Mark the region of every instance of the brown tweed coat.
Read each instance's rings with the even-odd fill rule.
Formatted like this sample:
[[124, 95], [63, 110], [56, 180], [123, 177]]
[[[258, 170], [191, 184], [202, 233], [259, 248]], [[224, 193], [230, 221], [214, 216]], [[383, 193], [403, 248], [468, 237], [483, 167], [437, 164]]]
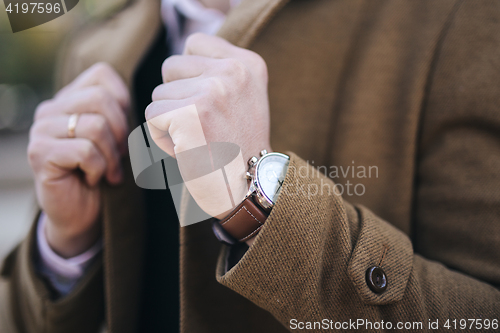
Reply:
[[[229, 249], [216, 242], [207, 223], [181, 228], [181, 332], [277, 332], [291, 329], [291, 322], [368, 320], [372, 322], [423, 322], [423, 330], [428, 330], [428, 320], [439, 320], [441, 331], [447, 319], [500, 319], [500, 196], [500, 1], [423, 0], [417, 1], [385, 0], [245, 0], [231, 13], [219, 34], [238, 46], [249, 47], [264, 57], [268, 65], [273, 148], [278, 151], [291, 151], [291, 163], [282, 194], [256, 241], [234, 267], [225, 265]], [[128, 181], [120, 187], [103, 186], [105, 251], [102, 264], [97, 262], [75, 291], [57, 302], [50, 301], [48, 288], [34, 272], [31, 257], [34, 245], [33, 231], [5, 262], [0, 283], [0, 332], [94, 332], [105, 317], [109, 332], [124, 333], [136, 331], [141, 272], [141, 249], [143, 245], [142, 212], [133, 199], [139, 194], [128, 169]], [[60, 85], [65, 84], [98, 60], [110, 62], [129, 84], [137, 64], [160, 28], [159, 1], [137, 0], [124, 7], [119, 13], [81, 33], [70, 43], [59, 71]], [[378, 264], [386, 274], [388, 286], [384, 293], [375, 293], [366, 285], [365, 270]], [[312, 166], [326, 166], [327, 177], [313, 172]], [[330, 191], [334, 187], [345, 190], [342, 197]]]

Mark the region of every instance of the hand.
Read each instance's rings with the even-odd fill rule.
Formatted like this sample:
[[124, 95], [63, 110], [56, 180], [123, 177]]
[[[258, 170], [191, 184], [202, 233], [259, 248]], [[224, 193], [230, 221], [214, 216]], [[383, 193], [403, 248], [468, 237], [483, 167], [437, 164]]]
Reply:
[[[52, 99], [41, 103], [36, 110], [34, 123], [30, 131], [30, 140], [28, 148], [29, 161], [34, 173], [37, 198], [47, 220], [45, 231], [49, 245], [62, 257], [71, 257], [79, 254], [90, 248], [100, 235], [99, 217], [100, 209], [100, 200], [99, 181], [104, 178], [111, 184], [119, 184], [122, 179], [122, 171], [120, 163], [120, 154], [126, 153], [127, 122], [125, 112], [129, 105], [129, 96], [127, 88], [116, 72], [108, 64], [98, 63], [84, 72], [70, 84], [64, 88]], [[73, 112], [80, 114], [74, 134], [76, 138], [68, 138], [68, 119]]]
[[[146, 118], [153, 139], [158, 146], [172, 156], [210, 142], [227, 142], [237, 144], [241, 149], [241, 162], [226, 173], [235, 206], [242, 201], [248, 188], [245, 178], [246, 162], [251, 156], [256, 155], [263, 149], [270, 151], [269, 134], [269, 111], [267, 85], [268, 79], [266, 64], [262, 58], [254, 52], [237, 47], [218, 37], [198, 33], [190, 36], [187, 40], [183, 55], [169, 57], [162, 66], [163, 84], [155, 89], [152, 96], [153, 101], [146, 110]], [[234, 208], [228, 202], [227, 187], [224, 182], [217, 182], [213, 177], [186, 182], [189, 191], [200, 207], [213, 217], [222, 218]], [[178, 161], [183, 179], [187, 171], [197, 165], [185, 165]]]

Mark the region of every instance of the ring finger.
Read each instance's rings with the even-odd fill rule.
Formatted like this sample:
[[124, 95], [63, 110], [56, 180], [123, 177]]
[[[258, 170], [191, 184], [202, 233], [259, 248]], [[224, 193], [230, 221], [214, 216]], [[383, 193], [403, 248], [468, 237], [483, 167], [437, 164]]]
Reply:
[[[117, 143], [107, 122], [105, 117], [101, 114], [83, 113], [78, 118], [74, 132], [74, 137], [88, 139], [96, 146], [106, 160], [107, 169], [106, 172], [106, 177], [109, 182], [116, 183], [121, 180], [122, 173], [120, 161], [120, 156]], [[61, 139], [68, 138], [68, 124], [70, 116], [58, 116], [54, 117], [38, 119], [37, 132]]]

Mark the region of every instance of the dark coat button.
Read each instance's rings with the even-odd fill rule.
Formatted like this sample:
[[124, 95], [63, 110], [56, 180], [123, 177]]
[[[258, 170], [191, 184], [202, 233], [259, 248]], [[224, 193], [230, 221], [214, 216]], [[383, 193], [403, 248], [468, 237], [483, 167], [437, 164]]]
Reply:
[[381, 268], [377, 266], [374, 266], [369, 268], [366, 272], [366, 280], [367, 284], [372, 291], [376, 293], [381, 293], [385, 291], [387, 287], [387, 279], [385, 273]]

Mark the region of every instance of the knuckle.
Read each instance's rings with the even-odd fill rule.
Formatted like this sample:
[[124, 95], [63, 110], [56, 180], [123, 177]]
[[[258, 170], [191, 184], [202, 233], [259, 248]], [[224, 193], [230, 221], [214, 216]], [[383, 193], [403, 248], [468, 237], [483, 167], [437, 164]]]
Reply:
[[47, 147], [44, 141], [38, 138], [34, 140], [30, 140], [27, 149], [27, 155], [28, 161], [33, 171], [37, 172], [36, 171], [42, 168], [44, 162], [43, 162], [47, 155]]
[[54, 121], [52, 117], [45, 117], [47, 118], [42, 118], [35, 121], [32, 126], [30, 130], [30, 134], [37, 135], [39, 134], [42, 135], [54, 136], [53, 129], [53, 123]]
[[40, 126], [41, 127], [42, 127], [41, 123], [43, 122], [40, 120], [36, 120], [31, 126], [29, 131], [29, 135], [30, 141], [34, 139], [39, 132], [41, 132]]
[[46, 170], [44, 169], [42, 169], [35, 173], [35, 182], [39, 185], [50, 188], [51, 187], [53, 186], [53, 179], [54, 178], [50, 177], [50, 173]]
[[202, 88], [205, 93], [212, 97], [222, 97], [226, 96], [227, 92], [226, 86], [225, 85], [221, 78], [217, 77], [211, 77], [204, 80], [203, 88]]
[[152, 97], [152, 101], [155, 101], [160, 100], [163, 93], [163, 85], [158, 85], [153, 91], [151, 97]]
[[202, 95], [200, 96], [194, 100], [194, 103], [197, 109], [198, 114], [201, 119], [206, 118], [210, 113], [208, 111], [213, 103], [210, 100], [206, 95]]
[[34, 119], [35, 121], [48, 114], [49, 114], [52, 108], [52, 100], [44, 100], [46, 101], [42, 101], [37, 107], [34, 114]]
[[197, 110], [198, 116], [202, 124], [209, 124], [214, 118], [218, 112], [224, 112], [226, 106], [224, 102], [220, 99], [214, 98], [205, 94], [204, 94], [197, 97], [194, 101]]
[[185, 45], [189, 48], [190, 46], [195, 45], [201, 40], [205, 38], [205, 36], [203, 33], [197, 32], [192, 34], [187, 37]]
[[158, 103], [154, 101], [148, 105], [145, 110], [145, 118], [146, 120], [150, 120], [156, 116], [156, 103]]
[[179, 60], [181, 56], [179, 55], [172, 55], [165, 59], [162, 64], [162, 68], [161, 70], [163, 75], [165, 76], [175, 65]]
[[261, 56], [256, 53], [252, 52], [253, 57], [252, 58], [253, 62], [256, 72], [259, 77], [267, 79], [268, 75], [267, 65], [265, 61]]
[[225, 60], [225, 67], [227, 74], [228, 74], [236, 78], [238, 82], [243, 82], [247, 81], [249, 76], [249, 72], [247, 68], [240, 60], [232, 58], [230, 58]]
[[42, 172], [36, 177], [39, 184], [44, 185], [50, 185], [51, 181], [51, 178], [44, 172]]
[[84, 142], [83, 140], [80, 150], [81, 155], [83, 159], [84, 160], [92, 160], [90, 159], [94, 158], [94, 148], [93, 144], [89, 141], [85, 140]]
[[170, 66], [178, 60], [181, 56], [182, 55], [172, 55], [168, 57], [163, 61], [162, 68], [166, 68]]
[[41, 153], [42, 149], [42, 145], [40, 141], [35, 139], [30, 139], [27, 149], [27, 151], [28, 159], [32, 166], [36, 164]]
[[93, 140], [99, 141], [105, 139], [105, 133], [107, 129], [107, 125], [106, 121], [103, 116], [98, 115], [94, 115], [90, 120], [90, 134]]
[[94, 86], [96, 87], [93, 87], [92, 97], [92, 101], [96, 104], [97, 107], [102, 107], [107, 105], [110, 101], [110, 97], [104, 88], [99, 86]]
[[90, 68], [90, 70], [94, 76], [95, 75], [99, 77], [105, 77], [111, 75], [113, 75], [114, 71], [114, 69], [108, 63], [104, 62], [99, 62], [95, 64]]

